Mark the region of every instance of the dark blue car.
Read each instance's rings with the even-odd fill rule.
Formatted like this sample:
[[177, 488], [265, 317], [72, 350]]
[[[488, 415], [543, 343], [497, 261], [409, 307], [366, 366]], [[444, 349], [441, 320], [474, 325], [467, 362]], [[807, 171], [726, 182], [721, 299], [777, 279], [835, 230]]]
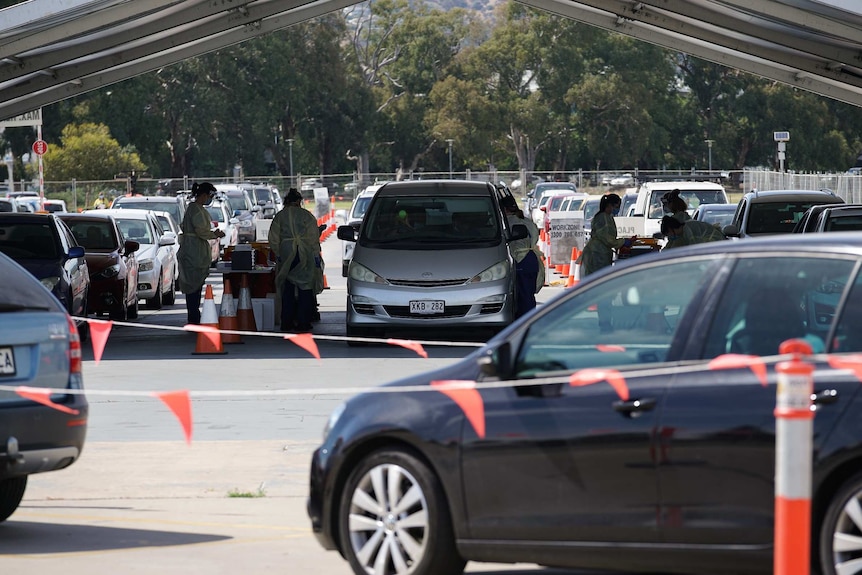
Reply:
[[[53, 214], [5, 213], [0, 216], [0, 251], [14, 260], [38, 279], [48, 290], [52, 292], [69, 314], [77, 318], [86, 317], [88, 292], [90, 283], [84, 248], [79, 245], [66, 225]], [[86, 337], [86, 322], [80, 324], [82, 338]]]

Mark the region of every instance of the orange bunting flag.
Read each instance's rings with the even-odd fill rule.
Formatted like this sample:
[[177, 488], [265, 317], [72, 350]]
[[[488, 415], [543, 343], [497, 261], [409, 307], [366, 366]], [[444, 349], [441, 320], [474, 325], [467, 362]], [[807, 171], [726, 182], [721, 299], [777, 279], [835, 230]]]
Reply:
[[629, 391], [624, 377], [619, 371], [608, 369], [583, 369], [572, 374], [569, 381], [571, 386], [576, 387], [590, 385], [605, 381], [611, 385], [621, 399], [625, 401], [629, 399]]
[[56, 403], [50, 400], [51, 390], [22, 386], [15, 389], [15, 392], [20, 396], [31, 400], [65, 413], [77, 416], [80, 412], [76, 409], [72, 409], [63, 405]]
[[709, 361], [708, 368], [712, 370], [749, 368], [757, 377], [764, 388], [768, 385], [767, 367], [760, 356], [737, 354], [723, 354]]
[[187, 443], [191, 445], [192, 431], [192, 425], [191, 406], [189, 392], [185, 390], [180, 391], [164, 392], [156, 392], [152, 394], [162, 401], [173, 412], [180, 422], [183, 428], [186, 438]]
[[182, 327], [184, 330], [193, 332], [202, 333], [211, 343], [214, 348], [220, 348], [220, 337], [219, 330], [214, 327], [206, 325], [188, 324]]
[[856, 355], [844, 356], [829, 356], [828, 361], [829, 365], [834, 369], [843, 369], [853, 371], [858, 380], [862, 381], [862, 354], [854, 354]]
[[475, 431], [480, 438], [485, 438], [485, 418], [483, 401], [479, 392], [475, 387], [475, 382], [471, 381], [457, 380], [440, 380], [431, 382], [431, 386], [436, 388], [455, 402], [462, 410]]
[[606, 353], [621, 352], [625, 352], [626, 348], [624, 346], [616, 345], [600, 344], [595, 346], [598, 351]]
[[420, 356], [427, 359], [428, 355], [424, 349], [422, 345], [417, 342], [411, 340], [395, 339], [391, 338], [387, 340], [388, 344], [400, 346], [415, 352]]
[[95, 363], [98, 364], [101, 358], [113, 325], [113, 321], [107, 320], [100, 320], [92, 318], [87, 319], [89, 325], [91, 342], [93, 349]]
[[312, 335], [310, 334], [286, 334], [283, 339], [289, 340], [307, 351], [319, 360], [321, 359], [318, 347]]

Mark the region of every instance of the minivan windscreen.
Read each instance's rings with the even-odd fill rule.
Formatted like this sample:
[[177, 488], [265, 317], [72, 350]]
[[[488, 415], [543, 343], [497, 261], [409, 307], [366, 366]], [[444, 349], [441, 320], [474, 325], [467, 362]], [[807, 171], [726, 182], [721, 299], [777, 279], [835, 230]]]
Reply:
[[446, 197], [388, 196], [378, 198], [366, 216], [366, 223], [363, 229], [363, 243], [376, 245], [387, 244], [402, 246], [406, 244], [419, 244], [438, 247], [442, 244], [461, 245], [465, 243], [475, 243], [481, 245], [493, 245], [501, 240], [500, 223], [491, 197], [457, 196]]

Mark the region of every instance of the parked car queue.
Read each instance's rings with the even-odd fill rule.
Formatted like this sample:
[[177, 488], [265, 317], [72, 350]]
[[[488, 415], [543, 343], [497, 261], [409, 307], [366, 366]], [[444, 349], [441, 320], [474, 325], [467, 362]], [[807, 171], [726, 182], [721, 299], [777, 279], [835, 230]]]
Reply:
[[[0, 213], [0, 250], [26, 268], [50, 290], [71, 316], [82, 319], [92, 314], [123, 320], [137, 318], [139, 301], [144, 299], [148, 307], [155, 309], [176, 303], [175, 289], [178, 274], [176, 233], [164, 230], [155, 213], [149, 210], [100, 210], [72, 213]], [[82, 339], [86, 339], [89, 331], [86, 322], [78, 319]]]

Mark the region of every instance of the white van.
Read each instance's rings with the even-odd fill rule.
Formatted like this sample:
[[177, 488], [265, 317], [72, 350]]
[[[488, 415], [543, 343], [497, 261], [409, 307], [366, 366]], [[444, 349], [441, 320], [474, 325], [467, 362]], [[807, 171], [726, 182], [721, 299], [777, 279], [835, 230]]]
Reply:
[[[371, 200], [384, 183], [377, 183], [367, 187], [355, 197], [350, 209], [345, 216], [345, 224], [353, 227], [358, 231]], [[348, 272], [348, 267], [352, 258], [355, 245], [354, 241], [343, 240], [342, 245], [342, 276], [347, 278]]]
[[669, 179], [645, 181], [639, 186], [634, 207], [633, 214], [627, 217], [616, 217], [619, 238], [635, 235], [648, 238], [659, 232], [662, 217], [666, 214], [663, 209], [661, 199], [665, 194], [677, 189], [680, 191], [680, 196], [688, 206], [689, 215], [693, 213], [702, 204], [728, 204], [728, 197], [724, 188], [714, 181]]

